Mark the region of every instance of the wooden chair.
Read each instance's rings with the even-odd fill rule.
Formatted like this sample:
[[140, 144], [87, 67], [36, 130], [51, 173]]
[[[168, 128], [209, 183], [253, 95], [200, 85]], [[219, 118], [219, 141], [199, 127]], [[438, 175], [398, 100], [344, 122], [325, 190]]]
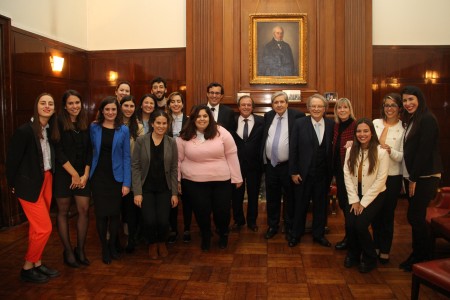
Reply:
[[424, 262], [418, 263], [413, 265], [412, 274], [411, 299], [415, 300], [419, 298], [419, 294], [420, 284], [423, 284], [438, 292], [450, 297], [450, 258], [445, 259], [435, 260]]

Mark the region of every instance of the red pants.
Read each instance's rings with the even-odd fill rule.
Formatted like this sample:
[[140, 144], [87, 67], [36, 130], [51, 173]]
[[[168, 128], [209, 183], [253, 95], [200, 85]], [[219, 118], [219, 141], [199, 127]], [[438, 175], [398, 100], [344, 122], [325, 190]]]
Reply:
[[46, 171], [44, 174], [44, 179], [38, 200], [34, 203], [18, 198], [29, 221], [29, 243], [27, 252], [25, 258], [26, 261], [34, 263], [40, 260], [44, 249], [52, 231], [52, 224], [49, 212], [52, 198], [52, 175], [51, 171]]

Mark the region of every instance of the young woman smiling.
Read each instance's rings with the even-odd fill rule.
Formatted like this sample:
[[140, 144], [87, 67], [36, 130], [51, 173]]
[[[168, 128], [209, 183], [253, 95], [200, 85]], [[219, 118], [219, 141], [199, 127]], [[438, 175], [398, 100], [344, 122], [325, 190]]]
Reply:
[[344, 165], [344, 169], [345, 183], [348, 194], [349, 207], [350, 205], [348, 220], [349, 224], [348, 241], [348, 250], [347, 255], [344, 261], [344, 266], [348, 268], [359, 263], [359, 272], [364, 273], [369, 272], [377, 266], [377, 254], [369, 230], [369, 226], [378, 213], [382, 208], [385, 197], [386, 181], [388, 173], [389, 163], [389, 156], [386, 150], [380, 147], [374, 126], [371, 120], [363, 118], [356, 121], [354, 140], [351, 148], [347, 149], [346, 157]]

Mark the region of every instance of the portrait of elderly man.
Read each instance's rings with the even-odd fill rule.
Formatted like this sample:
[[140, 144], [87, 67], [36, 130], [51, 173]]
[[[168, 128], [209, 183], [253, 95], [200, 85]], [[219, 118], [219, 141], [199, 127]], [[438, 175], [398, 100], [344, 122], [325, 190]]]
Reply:
[[295, 66], [293, 54], [292, 50], [289, 44], [283, 40], [284, 36], [284, 30], [282, 26], [275, 26], [272, 30], [272, 37], [271, 41], [267, 43], [259, 54], [258, 76], [298, 76], [298, 71]]

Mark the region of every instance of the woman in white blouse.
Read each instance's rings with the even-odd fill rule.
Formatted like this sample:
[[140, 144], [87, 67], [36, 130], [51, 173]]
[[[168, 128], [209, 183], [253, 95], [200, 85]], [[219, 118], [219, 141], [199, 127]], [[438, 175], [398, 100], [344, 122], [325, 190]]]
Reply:
[[383, 103], [381, 113], [382, 118], [373, 121], [378, 138], [379, 138], [380, 146], [388, 152], [390, 158], [388, 176], [386, 183], [386, 197], [382, 208], [372, 224], [374, 244], [379, 257], [379, 262], [386, 265], [389, 261], [389, 255], [392, 243], [394, 227], [394, 218], [397, 202], [402, 186], [402, 169], [404, 128], [400, 116], [402, 102], [400, 94], [394, 93], [389, 93], [383, 99]]
[[389, 166], [389, 156], [387, 151], [380, 146], [372, 121], [366, 118], [362, 118], [357, 121], [355, 127], [355, 134], [352, 147], [347, 149], [344, 167], [344, 176], [350, 208], [350, 212], [348, 218], [349, 225], [348, 240], [348, 252], [343, 265], [348, 268], [359, 263], [359, 272], [364, 273], [369, 272], [375, 268], [377, 264], [377, 255], [371, 235], [368, 228], [374, 219], [382, 208], [385, 197], [386, 182]]

